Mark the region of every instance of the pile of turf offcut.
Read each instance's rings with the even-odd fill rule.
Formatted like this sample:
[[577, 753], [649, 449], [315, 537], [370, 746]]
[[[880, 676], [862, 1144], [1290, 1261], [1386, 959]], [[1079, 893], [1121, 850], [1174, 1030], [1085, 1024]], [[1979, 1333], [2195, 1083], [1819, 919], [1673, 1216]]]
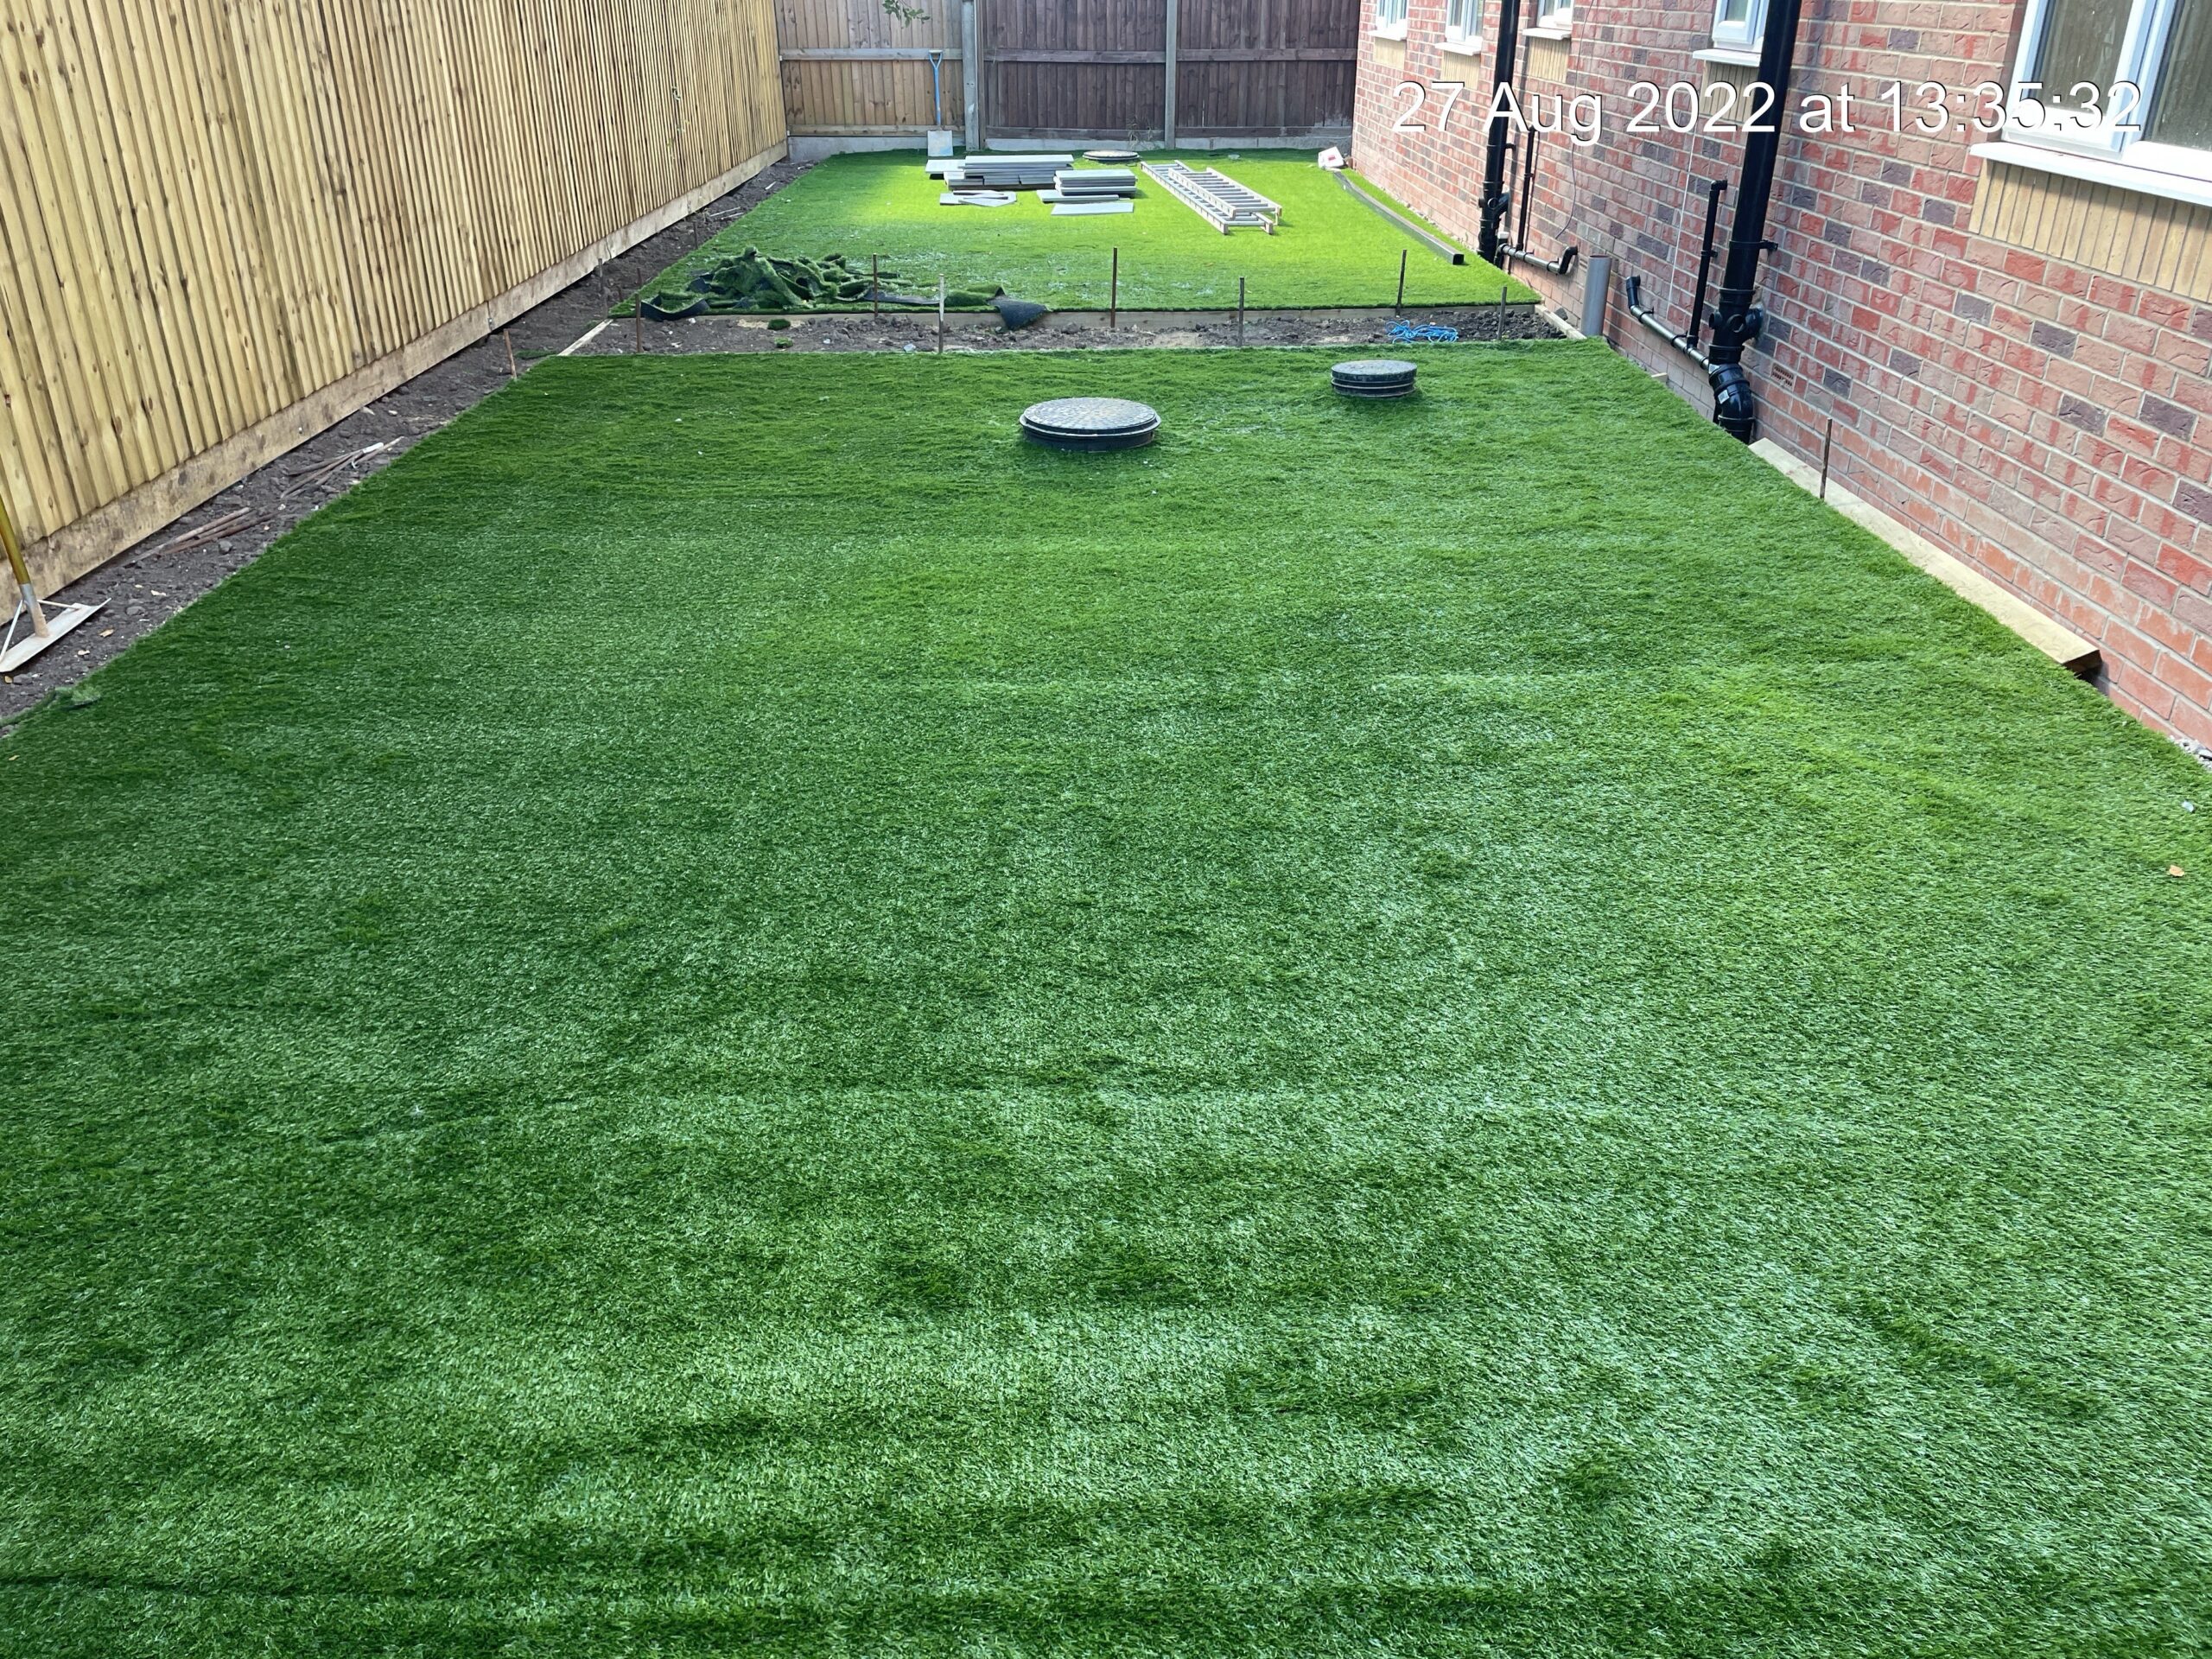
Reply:
[[[771, 257], [749, 245], [740, 253], [690, 273], [682, 289], [664, 289], [642, 297], [639, 307], [649, 319], [672, 320], [705, 315], [804, 311], [875, 302], [908, 307], [936, 304], [936, 296], [893, 293], [883, 286], [900, 280], [896, 271], [861, 272], [841, 253], [821, 258]], [[983, 309], [1003, 290], [995, 288], [988, 293], [958, 289], [944, 296], [949, 308]]]

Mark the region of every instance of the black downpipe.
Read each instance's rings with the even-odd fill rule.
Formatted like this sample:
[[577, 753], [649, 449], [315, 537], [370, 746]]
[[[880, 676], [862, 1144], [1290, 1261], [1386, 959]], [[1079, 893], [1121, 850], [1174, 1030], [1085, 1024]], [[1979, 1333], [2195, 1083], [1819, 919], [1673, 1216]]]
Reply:
[[1669, 345], [1691, 359], [1702, 369], [1711, 372], [1712, 363], [1691, 335], [1678, 334], [1643, 304], [1640, 276], [1630, 275], [1624, 279], [1623, 290], [1625, 305], [1631, 317]]
[[1712, 343], [1707, 353], [1709, 381], [1715, 400], [1714, 421], [1738, 440], [1749, 444], [1758, 437], [1758, 401], [1742, 363], [1745, 347], [1760, 334], [1765, 318], [1756, 302], [1761, 254], [1771, 248], [1764, 230], [1785, 114], [1802, 0], [1770, 0], [1757, 77], [1772, 93], [1765, 129], [1748, 135], [1728, 250], [1718, 299], [1711, 321]]
[[1519, 0], [1500, 0], [1494, 60], [1491, 109], [1484, 169], [1478, 251], [1485, 261], [1501, 268], [1510, 255], [1502, 232], [1511, 199], [1506, 182], [1507, 152], [1510, 146], [1510, 118], [1498, 110], [1500, 90], [1511, 87], [1517, 50]]

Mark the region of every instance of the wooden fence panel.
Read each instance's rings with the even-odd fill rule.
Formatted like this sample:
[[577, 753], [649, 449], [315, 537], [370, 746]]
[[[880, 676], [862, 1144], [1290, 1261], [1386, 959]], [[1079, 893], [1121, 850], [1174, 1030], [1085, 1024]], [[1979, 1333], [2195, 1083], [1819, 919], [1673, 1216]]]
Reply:
[[[982, 67], [978, 83], [986, 137], [995, 140], [1158, 139], [1166, 125], [1166, 0], [976, 0]], [[1177, 0], [1178, 136], [1225, 138], [1298, 136], [1350, 127], [1361, 0]], [[891, 18], [880, 0], [776, 0], [785, 117], [794, 137], [918, 136], [933, 118], [927, 54], [943, 52], [943, 124], [958, 130], [963, 118], [959, 0], [922, 0], [930, 15], [909, 24]]]
[[292, 445], [500, 323], [785, 153], [773, 0], [0, 0], [0, 490], [48, 587], [79, 575]]
[[964, 107], [959, 0], [919, 0], [926, 16], [910, 22], [894, 18], [878, 0], [776, 0], [777, 31], [782, 61], [781, 80], [786, 123], [793, 137], [919, 135], [931, 125], [935, 113], [928, 57], [933, 52], [943, 54], [939, 67], [944, 124], [957, 130], [963, 125]]
[[984, 0], [979, 16], [984, 129], [991, 137], [1052, 138], [1088, 135], [1158, 135], [1165, 115], [1166, 0]]
[[1185, 0], [1179, 29], [1178, 132], [1194, 137], [1289, 136], [1351, 126], [1362, 0]]

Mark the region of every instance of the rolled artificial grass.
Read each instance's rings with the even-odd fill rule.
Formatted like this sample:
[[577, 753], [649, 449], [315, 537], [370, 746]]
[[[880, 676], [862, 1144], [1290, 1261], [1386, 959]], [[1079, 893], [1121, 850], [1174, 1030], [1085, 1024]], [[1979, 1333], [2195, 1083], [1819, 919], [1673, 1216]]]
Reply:
[[[0, 1651], [12, 1653], [2140, 1655], [2201, 1651], [2212, 1600], [2205, 1312], [2212, 1298], [2212, 914], [2201, 770], [1592, 345], [1429, 351], [1415, 398], [1348, 402], [1313, 352], [552, 359], [306, 525], [0, 747], [16, 950], [0, 992], [6, 1254], [0, 1280]], [[1150, 449], [1073, 456], [1018, 442], [1022, 407], [1081, 391], [1139, 397], [1165, 421]]]
[[1234, 309], [1241, 276], [1254, 309], [1389, 306], [1395, 302], [1401, 252], [1405, 253], [1407, 304], [1450, 305], [1533, 299], [1534, 292], [1472, 255], [1456, 267], [1348, 194], [1308, 151], [1256, 151], [1147, 156], [1216, 168], [1283, 207], [1281, 230], [1273, 237], [1254, 229], [1222, 233], [1142, 174], [1135, 211], [1126, 216], [1057, 218], [1031, 191], [1007, 207], [941, 207], [942, 182], [927, 176], [921, 151], [840, 155], [822, 161], [643, 288], [644, 294], [685, 292], [692, 276], [755, 247], [768, 256], [817, 258], [837, 253], [863, 274], [872, 254], [912, 293], [932, 293], [940, 275], [950, 289], [988, 296], [996, 289], [1059, 309], [1107, 308], [1114, 250], [1120, 250], [1118, 304], [1128, 309]]

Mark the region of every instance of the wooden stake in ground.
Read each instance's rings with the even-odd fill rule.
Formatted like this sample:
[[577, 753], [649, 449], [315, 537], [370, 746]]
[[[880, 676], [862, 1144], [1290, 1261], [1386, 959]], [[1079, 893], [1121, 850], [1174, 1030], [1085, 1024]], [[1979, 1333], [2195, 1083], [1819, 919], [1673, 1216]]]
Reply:
[[1246, 278], [1239, 276], [1239, 292], [1236, 324], [1236, 343], [1241, 347], [1245, 342]]
[[1400, 267], [1398, 274], [1396, 296], [1394, 305], [1394, 314], [1402, 314], [1408, 251], [1402, 248]]
[[1822, 448], [1818, 499], [1825, 502], [1828, 481], [1834, 421], [1831, 416], [1827, 422]]
[[1112, 249], [1112, 260], [1109, 278], [1109, 332], [1115, 330], [1117, 326], [1118, 288], [1118, 246]]
[[944, 347], [945, 327], [946, 278], [941, 274], [938, 280], [937, 351], [941, 354]]
[[519, 371], [510, 329], [502, 329], [502, 337], [505, 346], [512, 379], [518, 377]]
[[871, 254], [870, 263], [871, 268], [871, 313], [873, 317], [880, 318], [880, 293], [879, 255]]

